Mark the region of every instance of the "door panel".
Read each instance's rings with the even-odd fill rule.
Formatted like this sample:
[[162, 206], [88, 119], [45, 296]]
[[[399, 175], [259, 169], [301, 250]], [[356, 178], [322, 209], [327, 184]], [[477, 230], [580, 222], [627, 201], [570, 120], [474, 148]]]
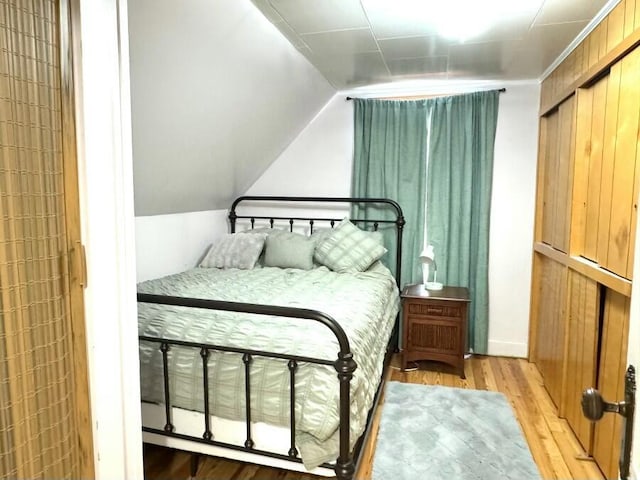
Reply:
[[569, 240], [571, 201], [570, 191], [572, 183], [574, 143], [573, 134], [575, 111], [575, 95], [566, 100], [553, 112], [545, 118], [544, 126], [546, 138], [544, 158], [545, 163], [544, 172], [544, 177], [542, 241], [564, 252], [568, 252]]
[[544, 379], [545, 385], [551, 397], [556, 405], [561, 405], [564, 355], [565, 327], [566, 267], [547, 258], [541, 258], [540, 265], [541, 274], [539, 296], [541, 302], [538, 311], [538, 324], [536, 352], [536, 359], [538, 367]]
[[640, 104], [640, 49], [636, 49], [612, 68], [620, 70], [620, 98], [625, 100], [620, 102], [618, 110], [617, 129], [615, 144], [615, 156], [612, 183], [612, 192], [608, 249], [606, 268], [621, 276], [629, 278], [632, 272], [627, 270], [630, 251], [633, 247], [631, 227], [634, 223], [635, 212], [634, 181], [638, 135]]
[[566, 356], [566, 373], [562, 412], [586, 452], [591, 450], [593, 427], [592, 423], [583, 416], [580, 404], [581, 397], [584, 390], [593, 386], [596, 381], [599, 297], [599, 288], [596, 282], [574, 271], [569, 271], [568, 327], [567, 334], [568, 338]]
[[[602, 324], [602, 339], [597, 387], [604, 398], [617, 399], [624, 397], [624, 377], [626, 366], [630, 299], [608, 289], [605, 294], [603, 319]], [[607, 478], [617, 478], [622, 422], [622, 417], [615, 415], [606, 415], [596, 425], [594, 442], [593, 455], [599, 466]]]

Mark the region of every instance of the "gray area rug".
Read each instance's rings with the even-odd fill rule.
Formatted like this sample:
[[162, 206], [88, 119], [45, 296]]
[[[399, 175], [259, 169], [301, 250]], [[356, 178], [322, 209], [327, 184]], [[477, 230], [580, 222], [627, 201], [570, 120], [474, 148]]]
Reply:
[[525, 480], [541, 478], [510, 404], [502, 393], [446, 387], [387, 382], [373, 466], [373, 480], [437, 480], [441, 479], [472, 480], [516, 479]]

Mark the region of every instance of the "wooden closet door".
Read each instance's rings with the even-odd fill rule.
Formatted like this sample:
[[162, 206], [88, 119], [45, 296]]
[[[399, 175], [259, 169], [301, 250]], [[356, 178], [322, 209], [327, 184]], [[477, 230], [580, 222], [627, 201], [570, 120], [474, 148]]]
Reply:
[[0, 478], [92, 478], [94, 474], [82, 294], [83, 272], [80, 236], [78, 190], [71, 73], [67, 1], [39, 0], [0, 0], [0, 214]]
[[582, 414], [581, 403], [582, 392], [596, 384], [597, 357], [599, 326], [599, 315], [600, 305], [598, 283], [574, 271], [569, 271], [568, 317], [565, 380], [565, 385], [562, 401], [561, 416], [565, 417], [586, 453], [591, 451], [593, 424]]
[[571, 96], [561, 104], [559, 108], [545, 117], [543, 126], [546, 143], [541, 154], [541, 159], [544, 163], [544, 186], [542, 202], [542, 241], [563, 252], [568, 253], [569, 249], [570, 216], [571, 208], [571, 192], [573, 165], [573, 153], [574, 146], [573, 135], [575, 111], [575, 96]]
[[640, 180], [640, 169], [635, 168], [640, 162], [640, 151], [637, 147], [640, 128], [640, 64], [640, 50], [638, 48], [611, 67], [609, 72], [592, 85], [578, 91], [576, 126], [575, 166], [571, 239], [571, 254], [585, 257], [619, 276], [631, 279], [637, 211], [638, 188]]
[[561, 404], [563, 387], [563, 375], [565, 332], [565, 310], [567, 275], [566, 267], [546, 257], [540, 257], [539, 301], [536, 342], [536, 363], [544, 379], [545, 386], [557, 407]]
[[[629, 319], [630, 298], [608, 289], [605, 294], [600, 358], [597, 387], [605, 399], [612, 402], [616, 402], [624, 398], [624, 379], [626, 367]], [[607, 478], [618, 478], [618, 464], [620, 452], [620, 444], [622, 424], [622, 417], [612, 414], [608, 414], [595, 424], [595, 434], [593, 450], [593, 456]]]

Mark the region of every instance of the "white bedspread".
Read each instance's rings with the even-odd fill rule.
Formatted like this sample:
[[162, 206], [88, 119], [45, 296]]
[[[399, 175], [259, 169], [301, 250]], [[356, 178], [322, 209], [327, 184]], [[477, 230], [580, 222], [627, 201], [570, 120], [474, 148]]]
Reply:
[[[399, 306], [398, 292], [393, 277], [387, 269], [379, 265], [367, 272], [351, 274], [339, 274], [322, 267], [307, 271], [294, 269], [262, 268], [250, 270], [198, 268], [178, 274], [139, 284], [138, 292], [315, 309], [326, 313], [338, 321], [347, 334], [358, 367], [351, 384], [351, 437], [352, 443], [362, 434], [380, 377], [386, 347]], [[143, 335], [207, 343], [336, 360], [338, 343], [328, 328], [310, 320], [292, 319], [146, 304], [139, 305], [139, 333]], [[333, 367], [300, 363], [296, 375], [296, 442], [305, 466], [311, 468], [325, 461], [335, 460], [338, 452], [339, 397], [337, 376]], [[251, 419], [282, 426], [289, 426], [289, 373], [285, 360], [254, 357], [251, 366]], [[240, 354], [212, 352], [209, 362], [210, 407], [213, 415], [242, 421], [245, 417], [244, 390], [245, 386], [244, 365]], [[202, 391], [202, 363], [198, 350], [173, 347], [170, 353], [170, 390], [173, 406], [202, 412], [204, 403]], [[146, 401], [163, 402], [162, 362], [158, 346], [142, 343], [140, 349], [142, 398]]]

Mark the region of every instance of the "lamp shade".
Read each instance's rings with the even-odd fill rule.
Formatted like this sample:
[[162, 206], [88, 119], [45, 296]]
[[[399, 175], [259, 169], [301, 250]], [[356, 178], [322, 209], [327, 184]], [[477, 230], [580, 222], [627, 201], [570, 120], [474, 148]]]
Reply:
[[425, 247], [421, 253], [420, 252], [419, 260], [423, 263], [429, 264], [430, 265], [434, 263], [435, 263], [435, 255], [434, 248], [432, 245], [428, 245], [430, 246]]
[[[436, 281], [437, 275], [437, 265], [435, 259], [435, 253], [433, 245], [427, 245], [420, 254], [419, 259], [422, 264], [423, 276], [423, 283], [426, 289], [431, 290], [440, 290], [443, 288], [443, 284]], [[432, 266], [434, 274], [433, 273], [434, 280], [431, 282], [428, 281], [429, 271]]]

